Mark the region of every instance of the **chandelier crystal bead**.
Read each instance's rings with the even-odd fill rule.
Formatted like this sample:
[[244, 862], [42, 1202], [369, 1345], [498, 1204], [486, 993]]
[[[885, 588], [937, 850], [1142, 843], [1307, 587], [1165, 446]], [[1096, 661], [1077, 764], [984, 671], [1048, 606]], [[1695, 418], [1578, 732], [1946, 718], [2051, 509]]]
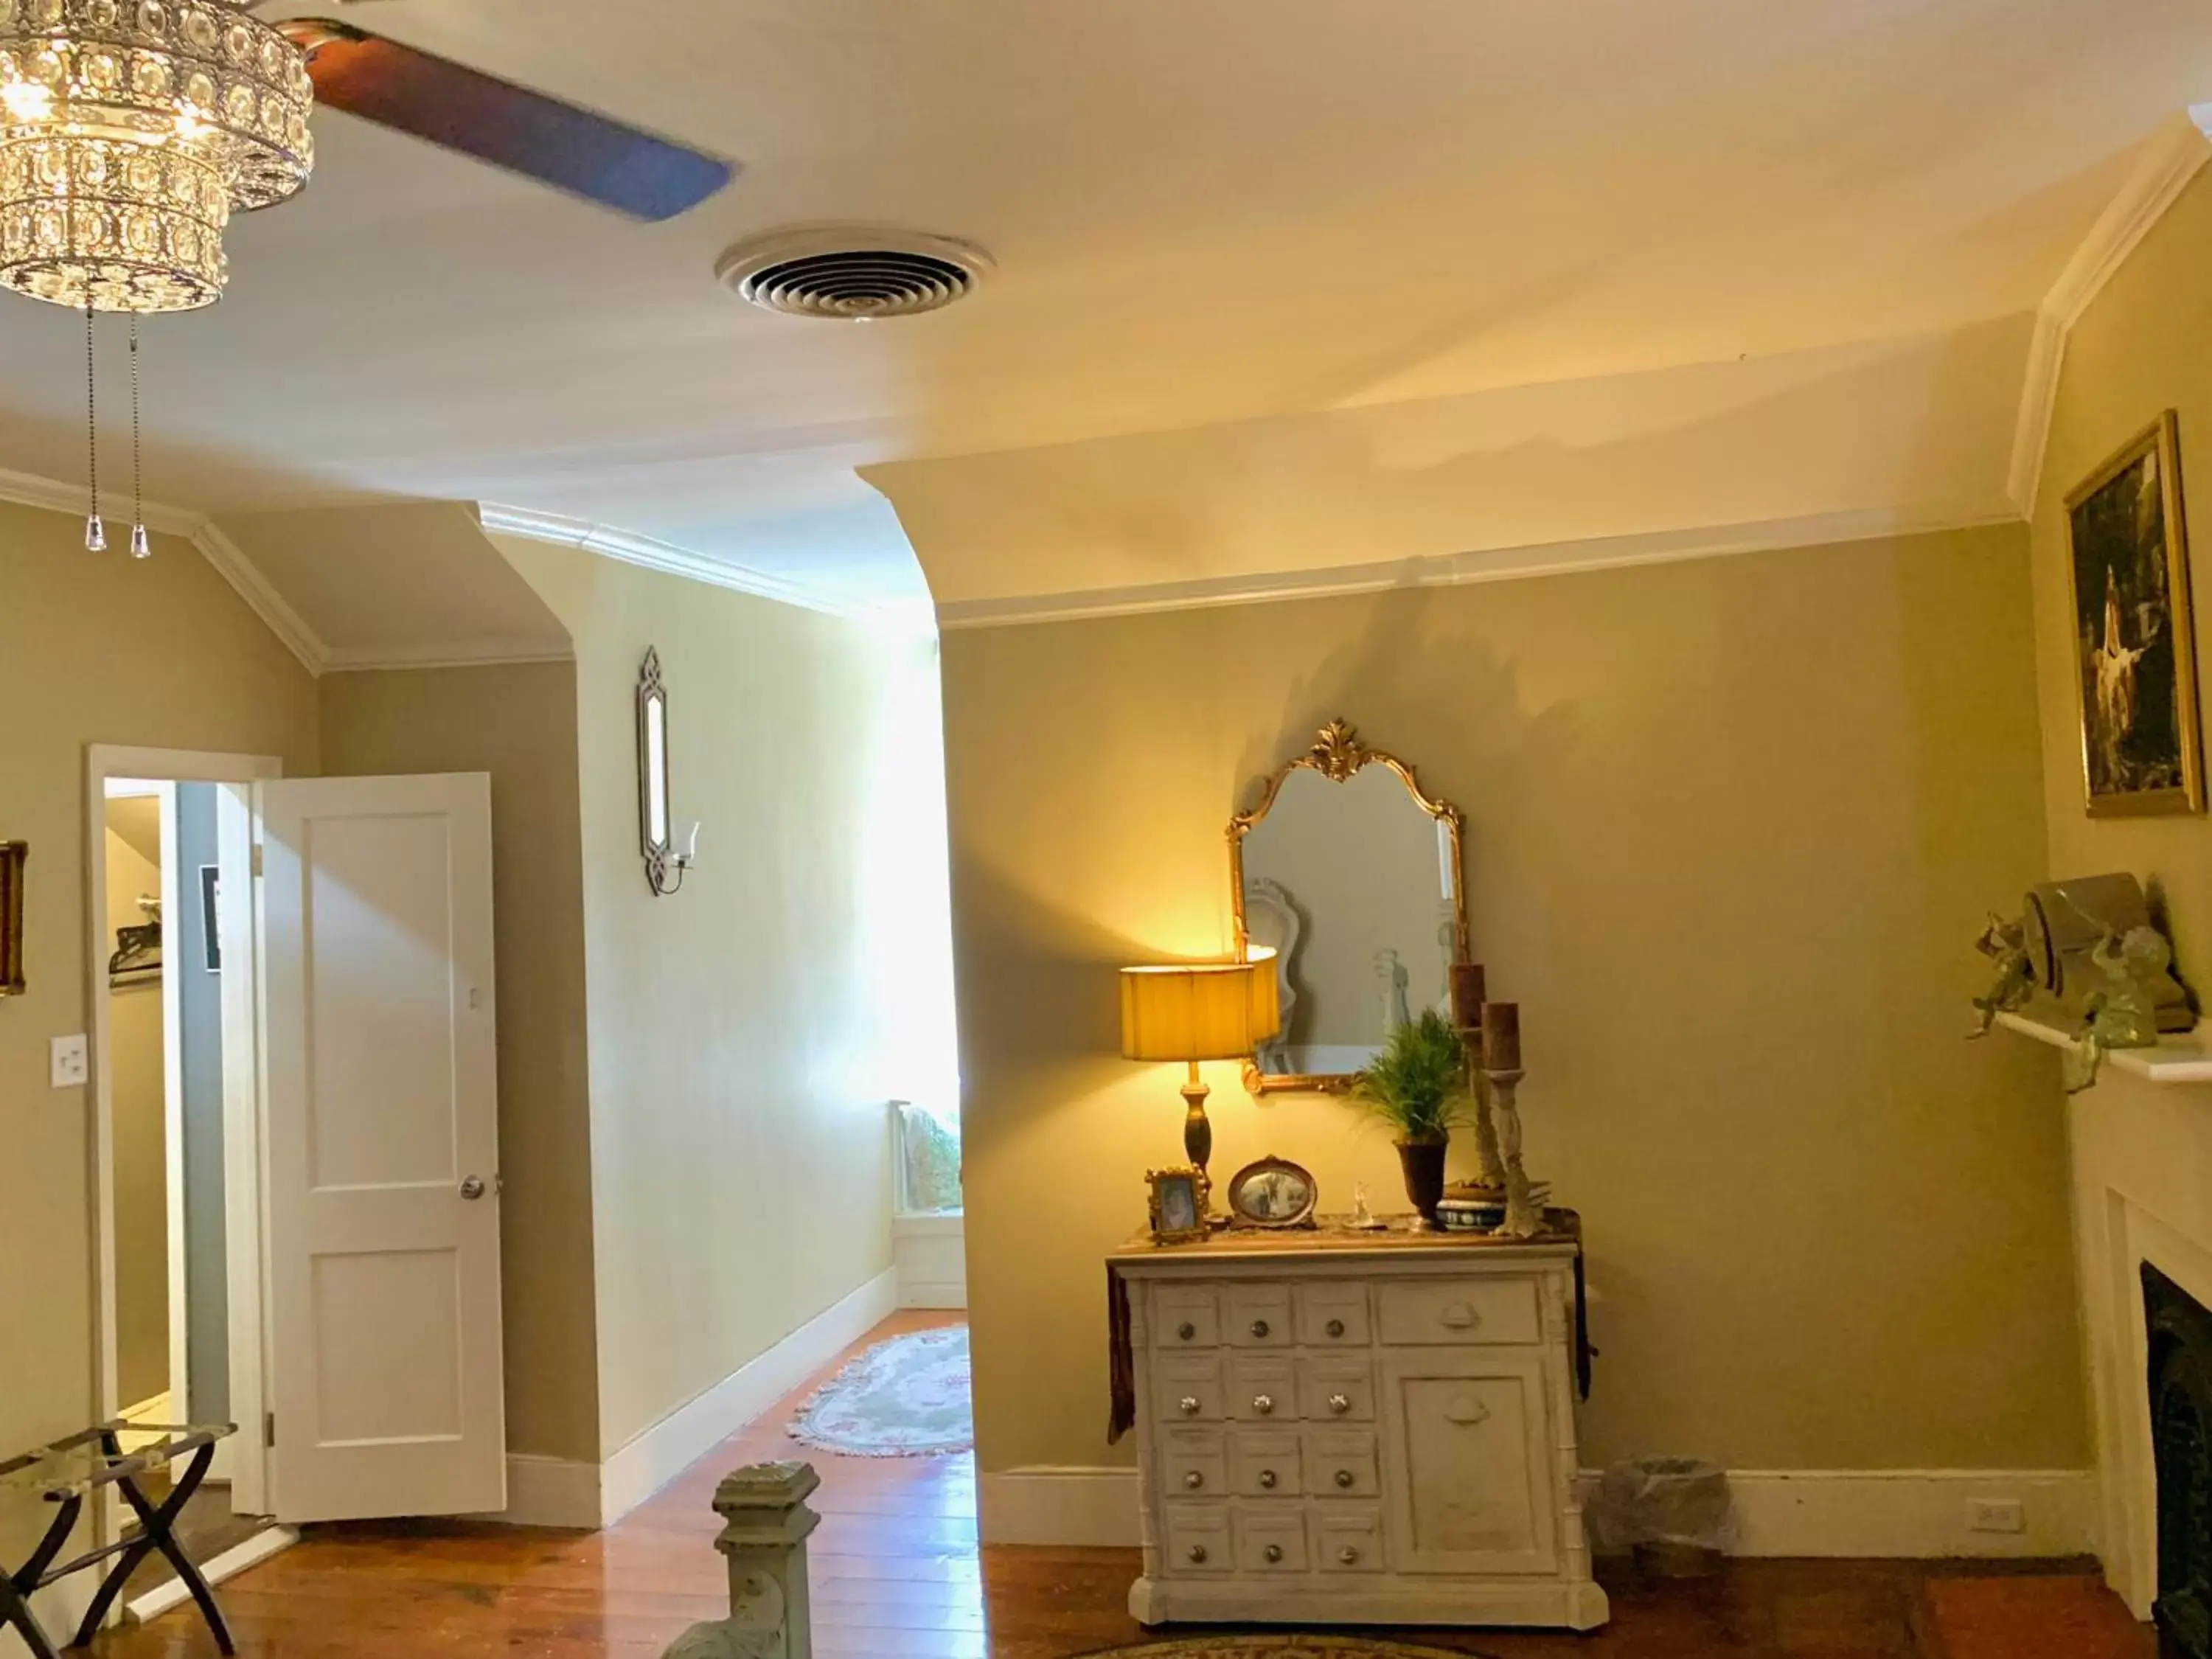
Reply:
[[0, 0], [0, 285], [58, 304], [133, 313], [192, 309], [219, 300], [228, 274], [222, 240], [231, 212], [270, 205], [301, 190], [313, 172], [312, 87], [301, 49], [230, 0]]

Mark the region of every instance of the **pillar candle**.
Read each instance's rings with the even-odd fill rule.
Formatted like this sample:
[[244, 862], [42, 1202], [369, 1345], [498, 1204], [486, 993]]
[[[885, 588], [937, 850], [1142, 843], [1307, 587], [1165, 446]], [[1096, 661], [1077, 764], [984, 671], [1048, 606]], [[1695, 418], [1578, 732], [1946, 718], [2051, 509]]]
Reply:
[[1454, 1025], [1462, 1029], [1471, 1029], [1481, 1024], [1483, 1006], [1486, 1000], [1486, 976], [1484, 966], [1477, 963], [1456, 963], [1450, 969], [1450, 991]]
[[1486, 1069], [1502, 1072], [1521, 1070], [1520, 1018], [1518, 1004], [1510, 1002], [1487, 1002], [1482, 1007], [1481, 1024], [1484, 1035], [1484, 1061]]

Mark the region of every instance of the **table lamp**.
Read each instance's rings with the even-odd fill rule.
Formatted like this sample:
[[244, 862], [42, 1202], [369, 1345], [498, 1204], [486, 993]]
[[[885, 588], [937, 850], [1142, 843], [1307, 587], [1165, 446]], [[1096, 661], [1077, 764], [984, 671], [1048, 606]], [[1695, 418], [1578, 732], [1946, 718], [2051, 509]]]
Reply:
[[1121, 970], [1122, 1053], [1128, 1060], [1185, 1062], [1189, 1077], [1180, 1091], [1187, 1106], [1183, 1142], [1190, 1163], [1203, 1171], [1209, 1162], [1213, 1135], [1204, 1107], [1210, 1092], [1198, 1069], [1202, 1060], [1249, 1058], [1258, 1042], [1273, 1035], [1280, 1022], [1277, 975], [1272, 951], [1263, 951], [1247, 962], [1131, 967]]

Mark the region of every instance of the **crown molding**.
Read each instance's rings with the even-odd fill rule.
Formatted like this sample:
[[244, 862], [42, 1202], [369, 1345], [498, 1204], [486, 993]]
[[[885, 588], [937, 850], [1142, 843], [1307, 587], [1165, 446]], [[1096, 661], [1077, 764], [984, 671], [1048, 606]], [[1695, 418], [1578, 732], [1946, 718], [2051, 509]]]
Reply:
[[1678, 531], [1654, 532], [1416, 558], [1406, 561], [1014, 598], [949, 602], [938, 606], [939, 626], [945, 631], [1106, 617], [1502, 580], [2018, 524], [2011, 513], [1917, 519], [1887, 509], [1867, 509]]
[[325, 673], [484, 667], [574, 662], [575, 654], [569, 645], [526, 646], [496, 639], [423, 643], [395, 648], [362, 647], [331, 647], [325, 656]]
[[2033, 516], [2069, 331], [2141, 242], [2171, 208], [2212, 156], [2212, 104], [2200, 104], [2160, 125], [2136, 169], [2081, 244], [2039, 307], [2020, 408], [2009, 473], [2008, 494], [2023, 519]]
[[[849, 620], [895, 627], [906, 619], [902, 609], [828, 593], [757, 569], [706, 556], [674, 544], [609, 526], [549, 513], [483, 501], [477, 507], [480, 524], [484, 532], [580, 549], [629, 564]], [[927, 628], [927, 607], [916, 607], [917, 625]]]

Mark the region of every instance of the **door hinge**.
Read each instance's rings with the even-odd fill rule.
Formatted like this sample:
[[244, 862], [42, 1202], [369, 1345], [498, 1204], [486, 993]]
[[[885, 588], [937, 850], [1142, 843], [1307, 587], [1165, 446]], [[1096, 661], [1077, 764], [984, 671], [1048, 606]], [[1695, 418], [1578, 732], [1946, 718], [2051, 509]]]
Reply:
[[273, 1449], [276, 1443], [276, 1420], [275, 1413], [271, 1411], [264, 1413], [264, 1448]]
[[264, 873], [264, 846], [258, 842], [252, 844], [250, 860], [251, 875], [259, 878]]

